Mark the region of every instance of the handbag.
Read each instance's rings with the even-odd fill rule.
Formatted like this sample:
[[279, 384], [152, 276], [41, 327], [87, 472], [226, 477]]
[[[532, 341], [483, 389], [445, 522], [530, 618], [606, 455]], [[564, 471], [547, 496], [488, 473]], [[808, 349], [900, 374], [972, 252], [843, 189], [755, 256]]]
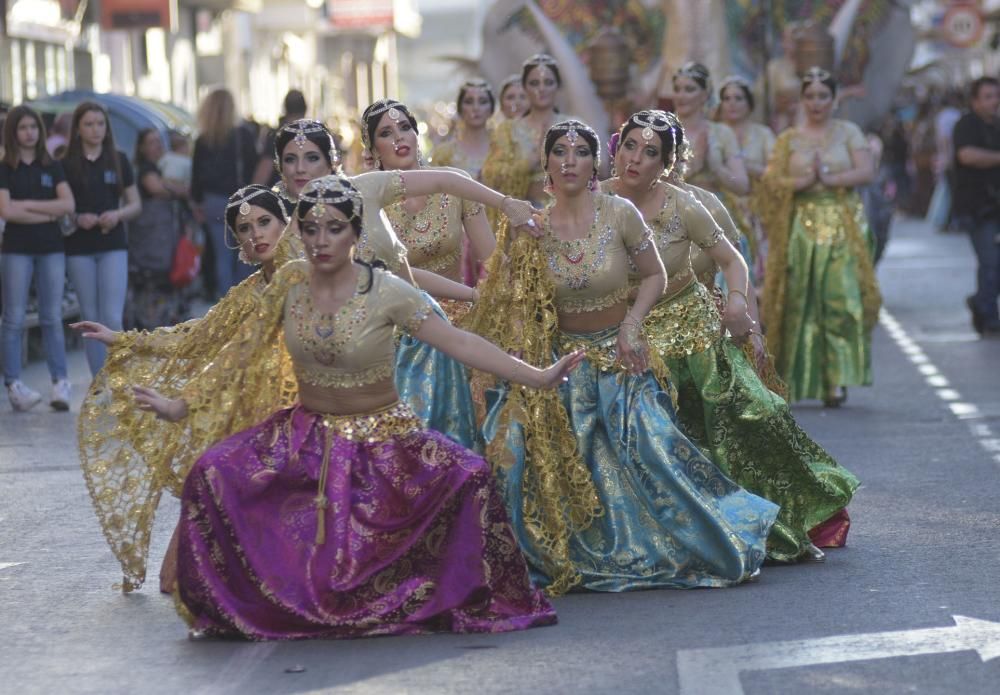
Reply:
[[169, 277], [171, 284], [178, 289], [183, 288], [191, 284], [200, 271], [200, 263], [201, 249], [186, 235], [181, 237], [175, 249]]

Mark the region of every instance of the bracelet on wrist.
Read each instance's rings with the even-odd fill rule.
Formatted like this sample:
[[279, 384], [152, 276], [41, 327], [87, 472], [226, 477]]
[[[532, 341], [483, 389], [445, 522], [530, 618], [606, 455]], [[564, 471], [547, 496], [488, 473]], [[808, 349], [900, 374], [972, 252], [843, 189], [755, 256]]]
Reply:
[[749, 306], [749, 301], [746, 293], [738, 289], [730, 289], [727, 294], [727, 297], [733, 294], [737, 294], [742, 297], [745, 303]]

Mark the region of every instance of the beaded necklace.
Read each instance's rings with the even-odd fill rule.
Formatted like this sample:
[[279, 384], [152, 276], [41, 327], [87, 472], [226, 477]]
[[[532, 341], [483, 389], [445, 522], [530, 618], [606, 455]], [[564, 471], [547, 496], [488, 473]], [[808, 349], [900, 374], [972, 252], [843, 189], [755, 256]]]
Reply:
[[357, 329], [367, 321], [366, 295], [360, 292], [361, 283], [366, 282], [368, 273], [361, 271], [359, 275], [358, 282], [353, 294], [343, 305], [333, 312], [322, 312], [316, 309], [312, 300], [309, 282], [303, 283], [290, 309], [291, 313], [296, 319], [294, 323], [295, 335], [305, 352], [323, 366], [332, 366], [344, 352], [344, 348], [353, 341]]
[[609, 225], [602, 231], [598, 232], [601, 206], [596, 198], [594, 217], [587, 235], [579, 239], [561, 240], [554, 236], [551, 226], [551, 208], [544, 213], [544, 223], [547, 228], [544, 247], [548, 257], [548, 266], [559, 283], [573, 290], [581, 290], [590, 286], [592, 276], [598, 271], [605, 261], [607, 245], [614, 236], [615, 230]]

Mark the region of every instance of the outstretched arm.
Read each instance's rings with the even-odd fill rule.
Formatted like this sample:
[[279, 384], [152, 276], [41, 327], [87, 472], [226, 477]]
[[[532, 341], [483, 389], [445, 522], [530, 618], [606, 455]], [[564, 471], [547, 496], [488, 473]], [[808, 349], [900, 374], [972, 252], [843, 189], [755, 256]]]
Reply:
[[580, 351], [567, 355], [545, 369], [538, 369], [523, 361], [513, 357], [491, 343], [476, 335], [457, 328], [435, 315], [429, 315], [413, 334], [415, 338], [430, 345], [469, 367], [490, 373], [502, 379], [534, 388], [552, 388], [558, 385], [566, 375], [584, 359], [584, 353]]

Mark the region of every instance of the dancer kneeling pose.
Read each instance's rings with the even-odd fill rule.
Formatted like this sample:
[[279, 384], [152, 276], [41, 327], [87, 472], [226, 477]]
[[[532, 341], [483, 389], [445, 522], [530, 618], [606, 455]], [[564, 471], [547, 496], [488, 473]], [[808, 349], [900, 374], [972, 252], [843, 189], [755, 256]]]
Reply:
[[[246, 321], [219, 354], [173, 399], [145, 387], [135, 388], [139, 406], [204, 437], [221, 435], [193, 466], [183, 486], [176, 603], [196, 635], [239, 635], [254, 639], [328, 638], [441, 631], [496, 632], [554, 623], [554, 610], [532, 584], [486, 462], [438, 433], [424, 429], [409, 407], [399, 401], [393, 382], [393, 330], [398, 327], [476, 368], [528, 386], [546, 388], [558, 384], [583, 356], [571, 353], [544, 371], [536, 369], [436, 317], [417, 289], [397, 277], [354, 260], [354, 248], [361, 231], [362, 197], [347, 179], [330, 175], [309, 183], [299, 198], [296, 213], [307, 259], [285, 264], [268, 285], [254, 320]], [[299, 403], [272, 413], [270, 404], [281, 402], [281, 385], [272, 372], [282, 331], [298, 384]]]
[[[578, 121], [565, 121], [550, 128], [544, 140], [543, 164], [555, 202], [540, 215], [541, 238], [521, 236], [511, 246], [510, 261], [495, 257], [471, 322], [477, 333], [511, 349], [522, 349], [528, 361], [542, 362], [583, 349], [587, 360], [555, 394], [529, 394], [520, 389], [502, 388], [483, 425], [489, 456], [506, 496], [516, 534], [538, 579], [553, 594], [577, 586], [601, 592], [663, 587], [708, 587], [734, 585], [753, 576], [764, 558], [766, 537], [779, 508], [735, 485], [679, 431], [671, 398], [672, 385], [663, 362], [649, 352], [641, 335], [642, 321], [663, 292], [666, 279], [659, 255], [639, 212], [631, 202], [596, 191], [599, 148], [596, 132]], [[642, 276], [637, 296], [629, 307], [629, 260]]]

